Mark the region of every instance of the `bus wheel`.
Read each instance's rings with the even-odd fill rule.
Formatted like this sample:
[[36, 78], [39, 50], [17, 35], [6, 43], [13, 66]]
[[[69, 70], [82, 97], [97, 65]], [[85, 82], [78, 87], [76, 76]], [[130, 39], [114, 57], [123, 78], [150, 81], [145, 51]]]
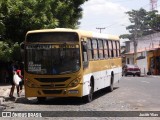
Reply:
[[113, 91], [113, 87], [114, 77], [112, 74], [111, 78], [110, 85], [108, 88], [108, 92], [112, 92]]
[[88, 103], [92, 101], [93, 99], [93, 83], [91, 81], [90, 86], [89, 90], [90, 88], [89, 93], [88, 95], [84, 97], [84, 102]]
[[43, 103], [46, 99], [46, 97], [37, 97], [37, 99], [39, 103]]

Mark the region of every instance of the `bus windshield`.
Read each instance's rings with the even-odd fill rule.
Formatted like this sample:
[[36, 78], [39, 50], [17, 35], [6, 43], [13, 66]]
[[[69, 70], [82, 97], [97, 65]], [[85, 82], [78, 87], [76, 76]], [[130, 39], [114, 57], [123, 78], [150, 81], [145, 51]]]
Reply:
[[39, 74], [44, 74], [49, 75], [54, 74], [58, 75], [59, 74], [65, 74], [75, 72], [79, 70], [80, 68], [80, 52], [79, 45], [77, 44], [29, 44], [31, 45], [26, 45], [26, 57], [25, 68], [28, 73]]

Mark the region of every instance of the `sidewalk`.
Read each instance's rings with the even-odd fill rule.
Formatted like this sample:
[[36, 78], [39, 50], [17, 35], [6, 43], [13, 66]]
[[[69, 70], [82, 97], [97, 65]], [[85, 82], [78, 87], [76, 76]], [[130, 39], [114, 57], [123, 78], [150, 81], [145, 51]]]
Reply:
[[5, 97], [8, 97], [9, 95], [10, 90], [11, 86], [10, 84], [0, 84], [0, 105], [4, 103], [2, 102], [5, 102]]

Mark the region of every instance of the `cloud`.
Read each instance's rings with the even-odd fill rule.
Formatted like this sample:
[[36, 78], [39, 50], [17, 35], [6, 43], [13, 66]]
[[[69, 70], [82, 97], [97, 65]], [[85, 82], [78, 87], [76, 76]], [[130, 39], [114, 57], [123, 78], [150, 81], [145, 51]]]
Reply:
[[[123, 24], [123, 28], [125, 28], [124, 26], [130, 25], [129, 24], [128, 16], [124, 13], [130, 10], [124, 7], [117, 3], [110, 2], [105, 0], [90, 0], [87, 2], [82, 6], [83, 10], [83, 19], [82, 17], [80, 28], [87, 29], [93, 29], [94, 31], [96, 30], [95, 27], [107, 27], [111, 28], [112, 26], [117, 25], [122, 26]], [[113, 30], [109, 31], [112, 33]], [[119, 31], [122, 32], [120, 29]], [[124, 30], [126, 29], [122, 29]], [[115, 30], [117, 31], [119, 30]]]
[[84, 4], [84, 8], [85, 8], [84, 12], [84, 16], [89, 15], [87, 14], [101, 15], [102, 15], [102, 14], [106, 16], [109, 15], [118, 14], [116, 15], [122, 14], [128, 10], [118, 4], [106, 1], [107, 0], [91, 0], [85, 3], [87, 4]]

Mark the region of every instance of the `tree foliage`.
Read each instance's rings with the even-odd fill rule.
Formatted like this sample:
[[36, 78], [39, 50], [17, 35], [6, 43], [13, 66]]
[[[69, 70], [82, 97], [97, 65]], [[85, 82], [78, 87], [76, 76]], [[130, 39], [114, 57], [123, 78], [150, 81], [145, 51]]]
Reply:
[[58, 27], [71, 28], [77, 28], [78, 24], [78, 20], [82, 17], [82, 10], [81, 6], [86, 0], [1, 0], [0, 3], [0, 34], [2, 37], [0, 39], [6, 42], [10, 45], [16, 42], [20, 43], [24, 40], [26, 32], [30, 30], [39, 29], [45, 29]]
[[21, 60], [20, 51], [20, 47], [18, 43], [17, 42], [11, 45], [6, 42], [0, 42], [0, 61], [5, 61], [3, 62], [7, 61], [10, 62], [8, 61], [15, 60]]
[[37, 29], [51, 28], [60, 27], [74, 28], [77, 27], [78, 20], [81, 18], [82, 14], [81, 15], [82, 10], [81, 6], [86, 0], [37, 0], [15, 0], [17, 1], [11, 0], [7, 0], [2, 3], [0, 12], [1, 10], [3, 15], [5, 15], [3, 19], [2, 19], [5, 25], [6, 30], [5, 33], [5, 38], [10, 39], [14, 42], [22, 42], [24, 39], [25, 34], [28, 30]]
[[142, 8], [138, 10], [132, 10], [125, 13], [129, 15], [129, 19], [131, 23], [132, 24], [126, 27], [126, 28], [129, 32], [131, 34], [124, 34], [119, 37], [123, 38], [127, 38], [131, 40], [133, 40], [135, 38], [135, 34], [137, 38], [138, 37], [154, 33], [155, 32], [160, 30], [160, 15], [156, 13], [159, 11], [146, 11], [146, 10]]
[[[0, 39], [1, 37], [1, 36], [4, 32], [5, 29], [2, 19], [4, 17], [2, 13], [0, 11]], [[1, 0], [0, 3], [0, 9], [1, 11], [2, 2]]]

